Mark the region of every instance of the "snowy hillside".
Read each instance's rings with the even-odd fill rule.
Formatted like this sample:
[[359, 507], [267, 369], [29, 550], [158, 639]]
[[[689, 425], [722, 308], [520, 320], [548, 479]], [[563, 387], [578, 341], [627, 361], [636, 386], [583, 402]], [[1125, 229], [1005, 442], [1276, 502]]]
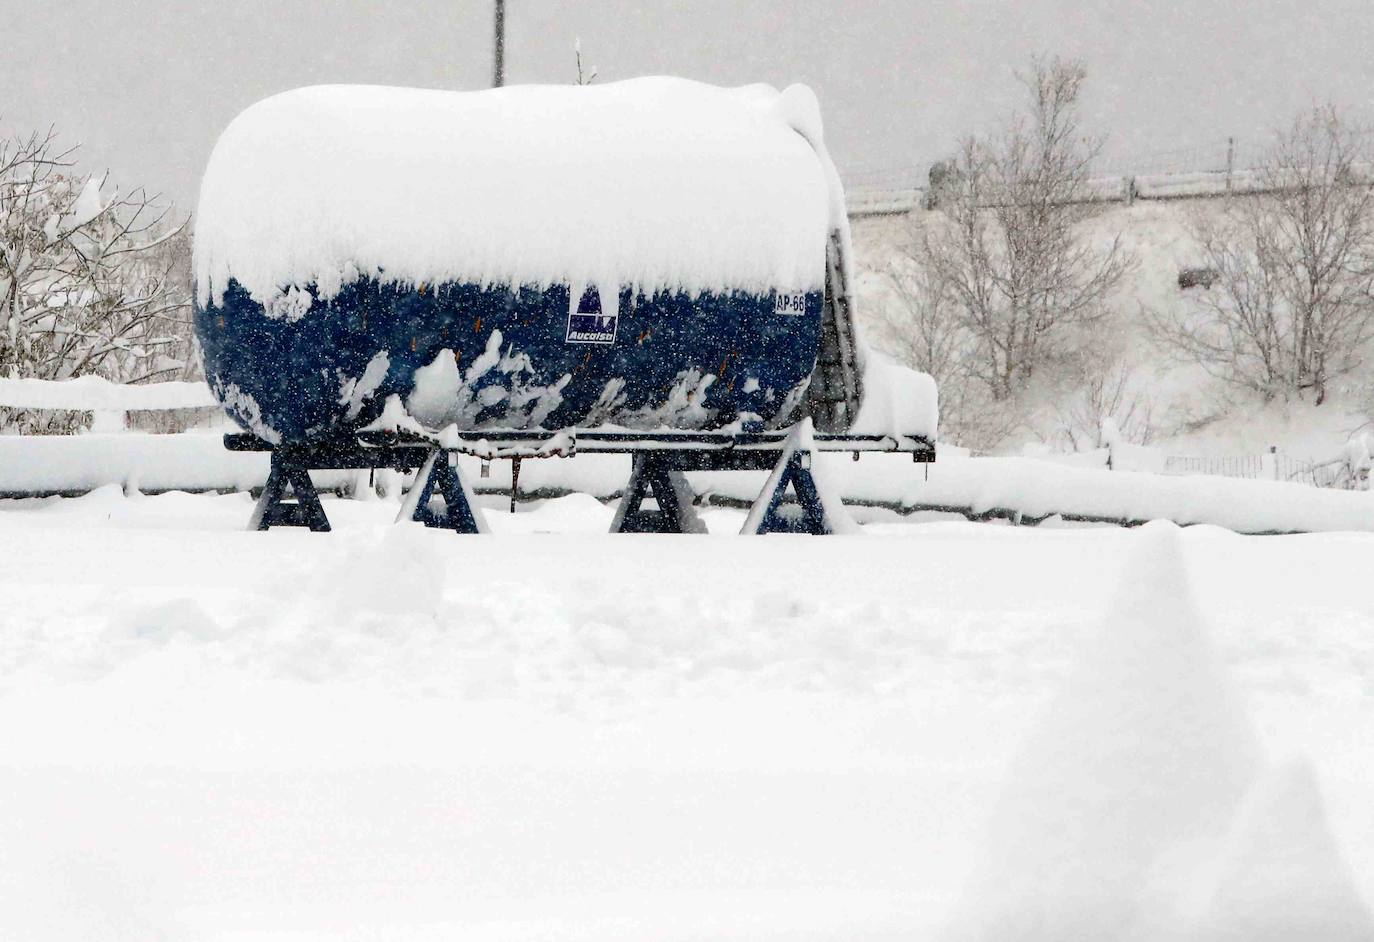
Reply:
[[[1142, 310], [1175, 311], [1190, 300], [1178, 283], [1179, 272], [1200, 265], [1200, 255], [1190, 233], [1190, 219], [1216, 217], [1220, 203], [1214, 200], [1190, 199], [1108, 205], [1084, 227], [1090, 239], [1106, 245], [1117, 232], [1137, 263], [1115, 303], [1115, 320], [1094, 342], [1094, 350], [1104, 364], [1119, 365], [1129, 377], [1128, 392], [1149, 413], [1154, 432], [1151, 444], [1177, 454], [1204, 456], [1256, 455], [1276, 445], [1280, 450], [1315, 462], [1337, 457], [1350, 435], [1365, 423], [1366, 385], [1359, 376], [1347, 380], [1321, 408], [1304, 402], [1262, 404], [1257, 398], [1223, 386], [1195, 364], [1179, 363], [1149, 335]], [[875, 322], [887, 311], [901, 310], [884, 274], [909, 246], [914, 231], [929, 215], [919, 211], [909, 216], [875, 216], [855, 219], [852, 225], [860, 294], [859, 312], [873, 337]], [[1023, 445], [1054, 438], [1058, 418], [1053, 407], [1066, 405], [1051, 401], [1031, 429], [1020, 429], [1000, 450], [1016, 452]], [[1195, 286], [1186, 291], [1196, 293], [1207, 289]]]
[[[735, 537], [743, 512], [706, 509], [710, 537], [604, 536], [615, 508], [578, 495], [508, 513], [486, 498], [494, 536], [470, 538], [389, 523], [395, 504], [328, 500], [336, 533], [243, 532], [247, 495], [125, 498], [109, 488], [83, 498], [0, 502], [0, 536], [6, 545], [0, 635], [0, 939], [303, 942], [370, 940], [1025, 939], [1033, 911], [1062, 938], [1256, 938], [1254, 924], [1286, 926], [1289, 939], [1368, 940], [1374, 885], [1374, 690], [1368, 535], [1246, 538], [1209, 528], [1033, 530], [962, 524], [871, 524], [857, 537]], [[1286, 899], [1282, 923], [1256, 915], [1255, 899]]]

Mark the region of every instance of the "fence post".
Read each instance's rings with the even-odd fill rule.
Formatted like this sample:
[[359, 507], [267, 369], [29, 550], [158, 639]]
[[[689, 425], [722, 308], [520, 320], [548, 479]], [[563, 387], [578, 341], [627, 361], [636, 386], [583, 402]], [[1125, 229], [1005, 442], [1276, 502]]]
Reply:
[[1120, 432], [1116, 422], [1111, 416], [1104, 416], [1100, 423], [1099, 438], [1100, 446], [1106, 447], [1107, 453], [1106, 468], [1110, 471], [1115, 470], [1117, 465], [1115, 450], [1120, 437]]
[[98, 409], [92, 411], [92, 422], [90, 430], [93, 433], [112, 433], [125, 431], [129, 425], [127, 413], [123, 410], [117, 409]]
[[1227, 147], [1226, 170], [1226, 178], [1225, 187], [1228, 194], [1232, 192], [1233, 184], [1232, 180], [1234, 169], [1235, 137], [1228, 137]]

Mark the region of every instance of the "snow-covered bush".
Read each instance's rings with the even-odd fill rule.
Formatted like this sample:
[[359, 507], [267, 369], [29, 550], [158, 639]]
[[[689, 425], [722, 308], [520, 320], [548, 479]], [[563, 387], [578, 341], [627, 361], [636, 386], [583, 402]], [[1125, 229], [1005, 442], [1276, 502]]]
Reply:
[[[60, 150], [50, 132], [0, 142], [0, 342], [0, 375], [19, 378], [63, 379], [92, 374], [123, 382], [180, 378], [188, 368], [190, 299], [188, 247], [181, 227], [170, 224], [170, 211], [141, 189], [126, 195], [105, 193], [107, 179], [74, 172], [74, 149]], [[0, 418], [0, 424], [27, 430], [71, 428], [77, 419], [13, 412]]]
[[1057, 399], [1054, 406], [1056, 420], [1051, 443], [1076, 452], [1108, 446], [1103, 430], [1105, 425], [1111, 428], [1116, 441], [1148, 446], [1156, 433], [1153, 402], [1144, 385], [1122, 361], [1085, 356], [1071, 375], [1072, 387], [1069, 393]]

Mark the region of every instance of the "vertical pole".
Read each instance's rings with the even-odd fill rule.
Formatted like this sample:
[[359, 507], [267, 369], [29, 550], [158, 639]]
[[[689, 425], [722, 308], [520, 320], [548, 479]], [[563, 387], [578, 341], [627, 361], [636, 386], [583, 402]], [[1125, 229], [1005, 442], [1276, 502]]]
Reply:
[[1226, 191], [1229, 193], [1232, 189], [1232, 180], [1234, 169], [1235, 137], [1228, 137], [1226, 165]]
[[494, 21], [493, 87], [502, 87], [504, 83], [505, 9], [505, 0], [495, 0]]

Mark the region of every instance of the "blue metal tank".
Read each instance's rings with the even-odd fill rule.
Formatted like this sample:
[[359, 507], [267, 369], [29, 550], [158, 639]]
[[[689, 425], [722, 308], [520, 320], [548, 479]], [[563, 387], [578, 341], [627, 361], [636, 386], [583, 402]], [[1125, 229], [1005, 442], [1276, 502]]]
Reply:
[[[419, 370], [451, 356], [469, 407], [450, 417], [466, 428], [559, 429], [609, 424], [635, 428], [716, 428], [739, 421], [756, 427], [786, 420], [799, 404], [816, 362], [821, 333], [822, 293], [641, 294], [622, 289], [617, 305], [603, 305], [596, 288], [585, 289], [573, 310], [568, 285], [515, 289], [464, 284], [405, 286], [364, 278], [345, 286], [328, 301], [312, 300], [308, 317], [271, 319], [239, 285], [231, 283], [219, 303], [196, 305], [195, 324], [208, 381], [232, 417], [248, 430], [284, 441], [304, 441], [343, 434], [376, 420], [388, 395], [411, 399]], [[363, 396], [348, 396], [375, 363], [374, 370]]]
[[[807, 410], [809, 394], [822, 406], [858, 393], [830, 388], [834, 324], [849, 317], [842, 274], [843, 196], [822, 142], [818, 104], [805, 87], [724, 89], [658, 76], [595, 87], [527, 86], [468, 92], [325, 85], [286, 92], [250, 106], [225, 129], [207, 167], [197, 208], [195, 325], [208, 382], [231, 416], [269, 445], [341, 437], [376, 421], [393, 394], [429, 430], [562, 429], [616, 426], [638, 430], [757, 429], [787, 424]], [[808, 389], [814, 371], [825, 390]]]

